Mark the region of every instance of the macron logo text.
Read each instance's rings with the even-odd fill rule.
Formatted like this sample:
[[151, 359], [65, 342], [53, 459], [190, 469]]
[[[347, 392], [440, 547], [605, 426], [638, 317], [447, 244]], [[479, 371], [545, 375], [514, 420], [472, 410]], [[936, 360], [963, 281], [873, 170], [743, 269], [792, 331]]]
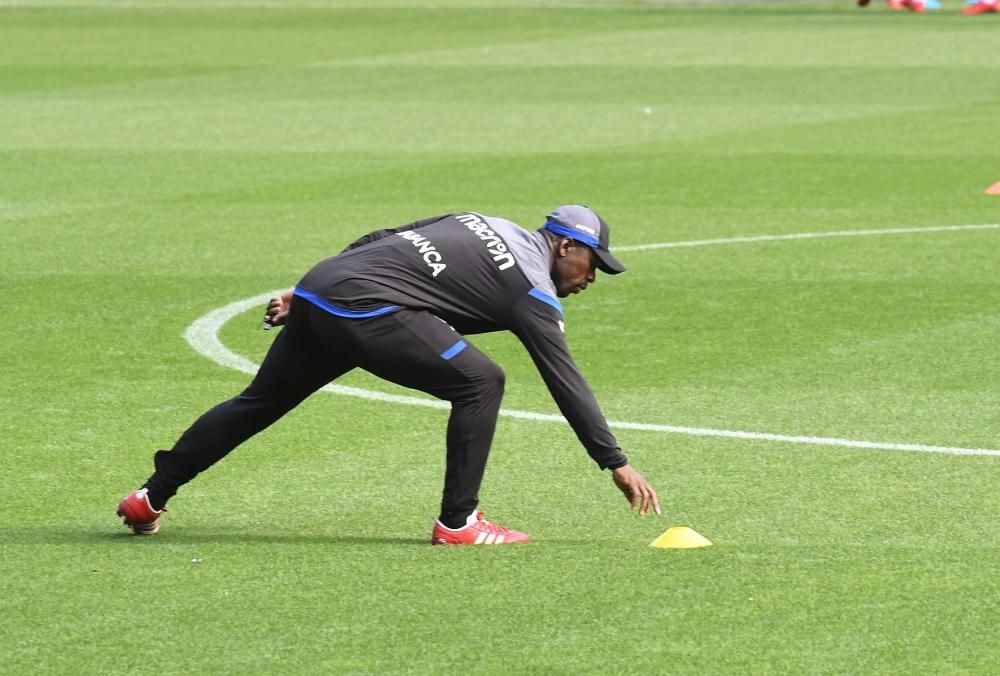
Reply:
[[492, 256], [494, 261], [498, 263], [498, 270], [502, 271], [513, 266], [515, 262], [513, 255], [509, 252], [506, 245], [496, 233], [476, 214], [469, 213], [456, 216], [459, 221], [466, 225], [468, 229], [474, 233], [486, 243], [487, 250]]

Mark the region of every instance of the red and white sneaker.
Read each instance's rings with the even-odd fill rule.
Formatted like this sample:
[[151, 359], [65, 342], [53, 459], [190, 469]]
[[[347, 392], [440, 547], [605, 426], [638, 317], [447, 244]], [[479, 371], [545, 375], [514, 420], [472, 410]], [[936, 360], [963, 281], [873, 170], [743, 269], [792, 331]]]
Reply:
[[530, 538], [526, 534], [497, 525], [484, 520], [482, 512], [474, 512], [468, 517], [466, 526], [459, 529], [449, 529], [439, 521], [435, 521], [431, 541], [432, 545], [454, 545], [458, 544], [489, 545], [509, 544], [525, 542], [529, 542]]
[[134, 535], [152, 535], [157, 533], [159, 529], [159, 518], [162, 513], [167, 511], [166, 508], [158, 511], [151, 507], [147, 495], [148, 489], [144, 488], [127, 495], [120, 501], [116, 514], [123, 518], [124, 524], [132, 529]]
[[962, 12], [963, 15], [975, 15], [987, 13], [998, 13], [998, 2], [987, 2], [982, 0], [974, 4], [970, 4], [965, 7]]

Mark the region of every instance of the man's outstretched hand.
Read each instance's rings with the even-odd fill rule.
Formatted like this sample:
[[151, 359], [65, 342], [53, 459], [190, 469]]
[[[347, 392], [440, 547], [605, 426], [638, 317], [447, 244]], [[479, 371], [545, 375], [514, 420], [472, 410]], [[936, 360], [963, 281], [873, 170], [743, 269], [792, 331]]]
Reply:
[[280, 326], [284, 324], [287, 318], [290, 308], [291, 300], [293, 295], [293, 291], [288, 291], [280, 296], [270, 299], [268, 307], [265, 313], [264, 320], [265, 328], [272, 326]]
[[645, 515], [651, 507], [656, 514], [660, 515], [661, 511], [657, 496], [655, 491], [642, 475], [629, 465], [625, 465], [612, 471], [613, 481], [629, 501], [632, 510], [638, 509], [640, 515]]

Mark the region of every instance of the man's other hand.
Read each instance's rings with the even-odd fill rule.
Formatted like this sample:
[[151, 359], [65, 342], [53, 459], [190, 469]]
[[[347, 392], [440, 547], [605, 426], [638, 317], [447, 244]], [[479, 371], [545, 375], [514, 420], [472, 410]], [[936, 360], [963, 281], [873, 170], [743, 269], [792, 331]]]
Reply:
[[284, 325], [289, 312], [293, 292], [289, 291], [278, 297], [271, 298], [264, 318], [264, 323], [271, 326], [279, 326]]
[[660, 515], [661, 511], [656, 492], [643, 476], [630, 465], [625, 465], [612, 471], [613, 480], [629, 502], [632, 510], [638, 509], [640, 515], [645, 515], [651, 507], [656, 514]]

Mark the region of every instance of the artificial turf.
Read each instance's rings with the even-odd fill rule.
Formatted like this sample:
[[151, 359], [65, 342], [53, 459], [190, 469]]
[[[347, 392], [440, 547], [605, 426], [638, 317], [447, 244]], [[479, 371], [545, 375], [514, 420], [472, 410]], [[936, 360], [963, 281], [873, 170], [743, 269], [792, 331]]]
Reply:
[[[1000, 659], [994, 632], [1000, 620], [1000, 465], [1000, 228], [937, 229], [1000, 223], [1000, 198], [982, 194], [1000, 178], [1000, 70], [992, 59], [999, 27], [995, 16], [905, 15], [846, 2], [688, 6], [635, 2], [69, 2], [0, 2], [0, 284], [4, 313], [0, 389], [0, 671], [7, 673], [991, 673]], [[203, 410], [245, 387], [249, 376], [202, 357], [183, 337], [189, 325], [218, 307], [295, 283], [307, 268], [369, 230], [463, 208], [503, 216], [533, 228], [559, 203], [588, 203], [608, 220], [629, 272], [566, 301], [569, 344], [612, 421], [993, 451], [969, 456], [617, 428], [622, 448], [659, 491], [664, 517], [636, 517], [564, 424], [504, 416], [481, 495], [486, 517], [532, 534], [529, 546], [437, 549], [427, 544], [440, 493], [446, 411], [320, 393], [179, 493], [157, 537], [132, 538], [113, 516], [116, 501], [149, 475], [153, 450], [167, 447]], [[523, 349], [508, 335], [472, 338], [507, 370], [507, 409], [551, 414], [555, 408]], [[234, 353], [258, 363], [273, 335], [259, 330], [260, 306], [224, 323], [219, 337]], [[923, 228], [921, 232], [627, 250], [644, 244], [773, 235]], [[716, 543], [704, 550], [668, 551], [646, 547], [668, 525], [690, 525]], [[408, 393], [354, 372], [342, 384], [390, 394]]]

